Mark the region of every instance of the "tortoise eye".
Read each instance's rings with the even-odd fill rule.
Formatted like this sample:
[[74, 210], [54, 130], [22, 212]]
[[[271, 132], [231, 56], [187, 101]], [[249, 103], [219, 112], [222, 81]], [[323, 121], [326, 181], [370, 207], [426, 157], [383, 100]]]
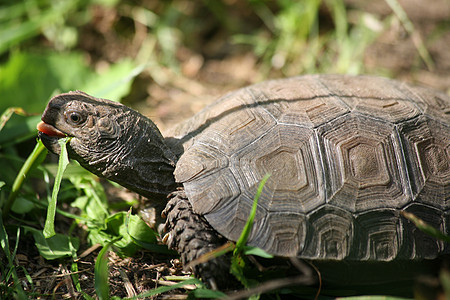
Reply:
[[85, 120], [86, 119], [84, 115], [81, 113], [77, 111], [67, 111], [65, 115], [68, 122], [73, 125], [81, 125]]

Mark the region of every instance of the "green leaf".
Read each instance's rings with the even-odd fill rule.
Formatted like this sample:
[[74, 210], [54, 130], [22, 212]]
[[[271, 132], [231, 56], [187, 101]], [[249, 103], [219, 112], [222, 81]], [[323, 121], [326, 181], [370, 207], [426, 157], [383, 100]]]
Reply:
[[[119, 100], [130, 92], [132, 80], [146, 68], [145, 64], [136, 67], [132, 60], [127, 59], [111, 65], [103, 72], [97, 73], [89, 67], [82, 54], [74, 52], [68, 53], [59, 53], [51, 52], [40, 54], [13, 52], [6, 64], [0, 66], [0, 94], [3, 98], [0, 102], [0, 113], [11, 107], [19, 107], [30, 113], [42, 113], [50, 97], [58, 92], [64, 92], [72, 90], [82, 90], [98, 97], [109, 98]], [[26, 84], [26, 88], [22, 85]]]
[[96, 293], [100, 300], [109, 299], [109, 287], [108, 274], [109, 276], [108, 267], [108, 253], [110, 245], [109, 244], [102, 248], [102, 249], [99, 253], [96, 260], [94, 271], [95, 283], [95, 287]]
[[6, 123], [11, 117], [14, 113], [16, 114], [25, 116], [26, 114], [26, 113], [22, 108], [16, 107], [10, 107], [4, 111], [0, 117], [0, 131], [2, 130]]
[[[161, 247], [151, 247], [154, 246], [162, 246], [156, 244], [156, 234], [140, 217], [135, 215], [131, 215], [131, 207], [126, 216], [125, 224], [127, 231], [127, 233], [130, 237], [133, 242], [141, 247], [146, 246], [146, 249], [150, 249], [152, 248], [156, 250], [161, 250]], [[168, 251], [166, 245], [162, 249]]]
[[257, 247], [253, 247], [245, 246], [244, 249], [244, 254], [247, 255], [253, 255], [265, 258], [273, 258], [273, 256], [262, 249]]
[[114, 243], [114, 246], [118, 247], [122, 255], [130, 256], [134, 254], [139, 247], [136, 243], [134, 243], [133, 239], [129, 233], [135, 234], [135, 239], [141, 240], [145, 240], [147, 238], [151, 241], [156, 241], [156, 237], [149, 227], [139, 217], [135, 215], [131, 215], [129, 218], [129, 227], [126, 223], [127, 215], [125, 212], [120, 212], [108, 218], [106, 222], [107, 226], [107, 230], [105, 231], [115, 234], [115, 236], [122, 238]]
[[116, 5], [119, 1], [120, 0], [91, 0], [91, 4], [95, 4], [103, 6], [107, 6], [112, 7]]
[[[37, 133], [36, 126], [40, 120], [40, 116], [28, 116], [14, 114], [5, 125], [0, 132], [0, 148], [5, 148], [11, 145], [13, 145], [35, 137], [36, 137]], [[8, 109], [4, 112], [7, 113]]]
[[45, 259], [50, 260], [57, 259], [63, 257], [72, 255], [73, 248], [78, 249], [79, 245], [79, 238], [71, 237], [65, 234], [56, 234], [50, 238], [45, 238], [41, 231], [31, 227], [23, 226], [26, 232], [31, 232], [35, 241], [35, 244], [39, 252]]
[[0, 101], [0, 113], [10, 106], [20, 107], [29, 113], [41, 113], [44, 109], [50, 97], [57, 91], [66, 91], [79, 88], [84, 83], [91, 79], [93, 73], [88, 67], [80, 53], [58, 53], [52, 52], [40, 54], [13, 52], [5, 65], [0, 66], [0, 95], [2, 95], [2, 101]]
[[141, 73], [144, 69], [144, 65], [136, 67], [132, 61], [126, 59], [110, 66], [106, 71], [101, 73], [96, 76], [92, 76], [92, 78], [83, 85], [78, 88], [93, 96], [114, 100], [119, 100], [124, 96], [128, 94], [130, 89], [133, 78]]
[[34, 207], [35, 209], [35, 204], [31, 201], [24, 197], [17, 197], [13, 204], [11, 208], [12, 211], [18, 214], [24, 214], [31, 211]]
[[43, 232], [45, 237], [49, 238], [55, 235], [54, 224], [54, 220], [56, 212], [57, 199], [63, 174], [69, 162], [66, 145], [69, 142], [71, 138], [65, 138], [57, 140], [61, 150], [59, 160], [57, 177], [56, 175], [54, 185], [52, 195], [47, 212], [47, 216]]
[[131, 256], [137, 251], [143, 241], [149, 243], [156, 242], [156, 235], [140, 217], [135, 215], [129, 215], [128, 217], [126, 212], [118, 212], [106, 218], [103, 226], [98, 226], [90, 231], [89, 238], [92, 243], [98, 243], [105, 245], [112, 241], [116, 251], [119, 255], [126, 256]]
[[[108, 202], [102, 185], [97, 181], [96, 176], [90, 173], [84, 175], [78, 174], [77, 176], [74, 172], [69, 178], [72, 183], [80, 192], [83, 196], [78, 197], [71, 205], [80, 209], [81, 211], [81, 216], [88, 218], [96, 222], [96, 224], [104, 224], [104, 220], [106, 219], [109, 214], [108, 209]], [[71, 166], [77, 163], [75, 162], [69, 166]]]
[[[30, 38], [38, 34], [41, 30], [44, 27], [54, 23], [78, 4], [78, 1], [57, 1], [47, 9], [32, 13], [27, 11], [31, 1], [24, 1], [24, 3], [17, 3], [17, 5], [3, 6], [4, 13], [0, 14], [1, 18], [6, 21], [6, 26], [0, 27], [0, 39], [3, 43], [0, 43], [0, 54], [11, 47], [18, 44], [26, 39]], [[21, 14], [28, 18], [22, 18]]]
[[131, 215], [131, 208], [130, 210], [127, 214], [126, 220], [126, 224], [127, 232], [133, 240], [139, 241], [156, 242], [156, 236], [154, 232], [140, 217], [135, 215]]

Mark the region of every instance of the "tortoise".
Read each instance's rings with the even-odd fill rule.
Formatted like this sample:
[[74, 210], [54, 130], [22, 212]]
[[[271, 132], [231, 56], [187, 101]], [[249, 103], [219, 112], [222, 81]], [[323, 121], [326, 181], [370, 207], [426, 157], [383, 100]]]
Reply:
[[[450, 97], [444, 93], [380, 77], [339, 75], [307, 75], [285, 79], [272, 80], [249, 86], [227, 94], [189, 119], [174, 126], [163, 136], [153, 122], [137, 112], [121, 104], [76, 91], [55, 96], [49, 102], [38, 128], [40, 137], [47, 148], [58, 155], [60, 150], [56, 139], [66, 136], [73, 137], [68, 145], [68, 155], [94, 174], [109, 179], [150, 199], [166, 218], [161, 230], [169, 247], [180, 252], [184, 264], [220, 246], [227, 240], [235, 241], [240, 235], [249, 214], [258, 185], [265, 174], [271, 174], [261, 194], [248, 244], [280, 257], [297, 257], [313, 261], [378, 262], [433, 260], [449, 253], [449, 245], [423, 233], [402, 216], [402, 211], [410, 212], [446, 233], [450, 231]], [[220, 257], [195, 267], [194, 271], [215, 286], [222, 276], [226, 258]]]

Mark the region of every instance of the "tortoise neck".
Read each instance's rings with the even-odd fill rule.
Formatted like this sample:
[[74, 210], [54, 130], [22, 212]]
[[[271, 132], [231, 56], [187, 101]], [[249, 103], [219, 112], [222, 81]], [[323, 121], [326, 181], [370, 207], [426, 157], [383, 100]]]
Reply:
[[172, 192], [176, 189], [176, 185], [173, 173], [175, 168], [176, 157], [166, 144], [159, 130], [151, 120], [139, 115], [135, 128], [128, 136], [129, 140], [123, 143], [127, 149], [131, 149], [127, 154], [122, 156], [121, 160], [118, 164], [122, 170], [115, 174], [121, 174], [119, 184], [120, 184], [140, 194], [149, 198], [161, 198], [166, 199], [168, 194]]
[[103, 155], [97, 159], [92, 159], [95, 153], [88, 154], [91, 158], [89, 162], [85, 167], [100, 176], [104, 177], [117, 183], [150, 199], [165, 200], [168, 194], [174, 191], [177, 186], [173, 174], [175, 167], [176, 157], [171, 150], [166, 144], [159, 130], [153, 122], [140, 114], [133, 111], [129, 119], [134, 122], [122, 122], [128, 125], [119, 129], [123, 132], [114, 142], [114, 146], [108, 149], [109, 155]]

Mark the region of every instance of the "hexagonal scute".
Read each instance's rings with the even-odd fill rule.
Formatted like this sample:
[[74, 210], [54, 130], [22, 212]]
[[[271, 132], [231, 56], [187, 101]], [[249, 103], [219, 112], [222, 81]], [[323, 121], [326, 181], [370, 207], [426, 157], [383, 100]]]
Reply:
[[196, 145], [192, 147], [182, 155], [177, 163], [174, 174], [177, 182], [188, 182], [200, 177], [205, 177], [211, 173], [215, 173], [229, 165], [229, 161], [228, 157], [215, 148], [208, 145]]
[[403, 244], [402, 226], [398, 211], [393, 209], [378, 209], [357, 215], [355, 222], [355, 233], [354, 246], [351, 251], [350, 257], [359, 260], [369, 260], [390, 261], [396, 258]]
[[[438, 253], [444, 253], [444, 242], [433, 237], [417, 228], [417, 227], [411, 220], [406, 220], [403, 222], [404, 226], [403, 236], [404, 234], [404, 243], [403, 248], [400, 254], [402, 258], [415, 259], [435, 259], [438, 255]], [[413, 203], [403, 210], [410, 213], [442, 232], [445, 232], [445, 228], [444, 215], [443, 211], [424, 204], [417, 203]]]
[[232, 171], [236, 176], [244, 194], [248, 194], [249, 198], [253, 199], [259, 182], [267, 173], [271, 174], [262, 193], [259, 204], [270, 213], [285, 212], [302, 213], [310, 211], [325, 202], [325, 190], [321, 188], [323, 175], [322, 173], [320, 157], [318, 153], [313, 131], [309, 129], [291, 125], [278, 125], [265, 134], [256, 142], [243, 149], [231, 157], [231, 165]]
[[[250, 214], [253, 202], [253, 197], [250, 198], [242, 194], [235, 198], [218, 199], [221, 201], [216, 201], [216, 207], [204, 215], [210, 225], [212, 225], [217, 231], [231, 240], [236, 241], [240, 236], [248, 219], [249, 214]], [[254, 227], [258, 227], [262, 220], [268, 213], [258, 205], [254, 220]], [[253, 229], [252, 234], [254, 235], [256, 229]]]
[[326, 259], [344, 259], [348, 257], [352, 246], [354, 237], [353, 224], [354, 219], [352, 214], [340, 208], [325, 204], [308, 215], [309, 230], [307, 242], [305, 249], [301, 254], [301, 257], [319, 258]]
[[450, 103], [447, 95], [381, 78], [365, 76], [313, 75], [261, 83], [228, 94], [189, 120], [177, 126], [167, 140], [174, 153], [180, 156], [175, 173], [177, 181], [183, 184], [194, 211], [204, 216], [211, 226], [228, 239], [235, 240], [240, 236], [249, 215], [259, 182], [267, 172], [272, 174], [261, 194], [249, 243], [276, 255], [287, 256], [297, 255], [313, 259], [380, 260], [433, 258], [437, 254], [450, 252], [450, 246], [427, 238], [398, 213], [403, 209], [415, 213], [430, 223], [449, 232], [450, 224], [450, 128], [449, 121]]
[[403, 146], [405, 150], [405, 157], [411, 182], [412, 190], [415, 198], [419, 201], [444, 210], [450, 209], [450, 127], [426, 117], [422, 117], [405, 123], [400, 129]]
[[326, 160], [326, 167], [328, 171], [328, 185], [331, 190], [331, 196], [326, 202], [353, 212], [361, 212], [382, 207], [390, 207], [401, 208], [410, 201], [408, 186], [400, 149], [393, 126], [387, 123], [360, 116], [348, 115], [321, 126], [318, 130]]
[[184, 185], [186, 194], [192, 205], [194, 212], [201, 214], [205, 214], [210, 212], [221, 206], [229, 203], [241, 193], [239, 186], [229, 169], [224, 169], [219, 172], [211, 173], [207, 176], [199, 178], [194, 181], [185, 182]]
[[304, 246], [306, 238], [306, 219], [304, 215], [299, 213], [283, 212], [274, 213], [266, 214], [263, 219], [254, 223], [252, 233], [248, 241], [248, 245], [259, 247], [272, 254], [286, 257], [297, 256], [299, 252], [301, 252]]
[[210, 105], [189, 119], [180, 123], [164, 132], [164, 136], [174, 138], [168, 143], [180, 149], [174, 149], [177, 154], [181, 155], [183, 152], [179, 150], [187, 151], [196, 143], [201, 143], [215, 147], [225, 153], [231, 153], [251, 142], [257, 137], [260, 131], [263, 132], [276, 124], [275, 119], [266, 111], [261, 106], [255, 105], [255, 97], [245, 89], [240, 89], [226, 95]]
[[195, 138], [195, 143], [207, 145], [217, 148], [223, 153], [230, 155], [238, 151], [258, 139], [262, 133], [266, 132], [276, 125], [275, 119], [261, 107], [249, 107], [244, 109], [240, 107], [238, 110], [224, 114], [219, 120], [209, 126], [202, 135]]

